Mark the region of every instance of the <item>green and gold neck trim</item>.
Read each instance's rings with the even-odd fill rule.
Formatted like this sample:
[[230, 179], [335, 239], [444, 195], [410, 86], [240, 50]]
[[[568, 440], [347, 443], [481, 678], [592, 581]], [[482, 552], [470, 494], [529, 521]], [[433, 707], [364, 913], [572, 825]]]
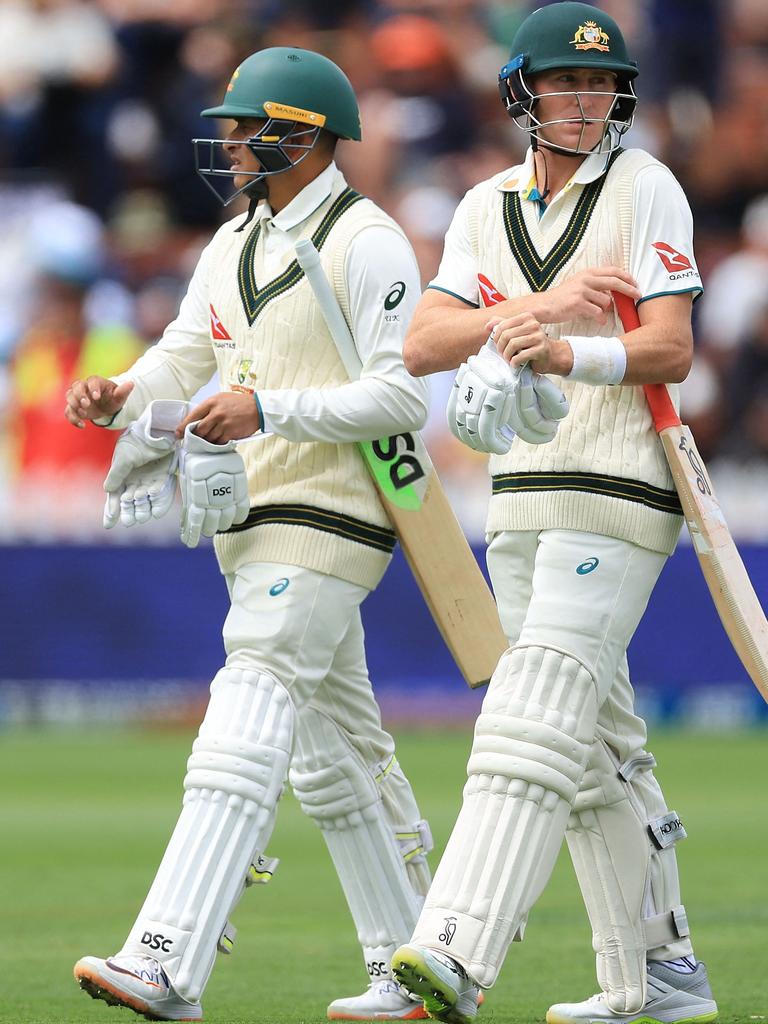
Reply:
[[516, 191], [503, 193], [503, 219], [508, 242], [513, 255], [532, 291], [538, 292], [548, 288], [555, 277], [573, 255], [584, 235], [611, 166], [622, 150], [618, 149], [609, 158], [605, 173], [594, 181], [586, 184], [564, 231], [553, 247], [545, 257], [540, 257], [526, 227], [520, 194]]
[[[256, 283], [254, 269], [254, 256], [261, 230], [260, 221], [254, 227], [246, 240], [241, 253], [238, 268], [238, 282], [240, 295], [249, 326], [252, 326], [259, 314], [270, 301], [295, 286], [305, 275], [295, 258], [279, 276], [260, 289]], [[311, 237], [316, 249], [320, 251], [335, 224], [348, 209], [364, 197], [348, 186], [333, 202], [325, 214], [320, 224]]]

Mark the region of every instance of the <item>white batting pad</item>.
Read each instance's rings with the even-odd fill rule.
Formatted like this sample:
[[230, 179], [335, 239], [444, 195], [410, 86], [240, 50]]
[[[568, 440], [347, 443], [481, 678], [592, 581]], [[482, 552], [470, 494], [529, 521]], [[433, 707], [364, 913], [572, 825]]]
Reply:
[[692, 953], [685, 914], [680, 902], [680, 892], [674, 843], [686, 834], [676, 814], [667, 811], [663, 796], [652, 772], [654, 759], [642, 750], [622, 764], [605, 742], [597, 741], [590, 750], [588, 768], [568, 824], [567, 841], [592, 927], [598, 978], [611, 1010], [620, 1013], [636, 1013], [646, 1002], [646, 954], [650, 950], [653, 959], [672, 959]]
[[313, 707], [304, 707], [297, 716], [295, 748], [288, 778], [303, 809], [321, 828], [353, 917], [369, 975], [374, 979], [389, 975], [391, 958], [396, 948], [409, 939], [422, 902], [412, 887], [394, 831], [387, 817], [374, 775], [344, 734], [333, 721]]
[[484, 988], [494, 983], [510, 942], [522, 933], [528, 912], [546, 883], [561, 845], [571, 805], [577, 794], [596, 726], [597, 702], [593, 677], [579, 662], [557, 651], [537, 647], [514, 648], [501, 658], [476, 725], [462, 808], [411, 942], [450, 954]]
[[[146, 900], [122, 952], [153, 955], [162, 963], [179, 995], [190, 1001], [198, 1001], [213, 966], [217, 946], [230, 913], [243, 891], [255, 853], [265, 846], [273, 827], [276, 808], [286, 776], [292, 743], [294, 710], [286, 689], [270, 674], [224, 667], [213, 680], [209, 705], [188, 762], [183, 809]], [[232, 944], [224, 937], [224, 948]]]

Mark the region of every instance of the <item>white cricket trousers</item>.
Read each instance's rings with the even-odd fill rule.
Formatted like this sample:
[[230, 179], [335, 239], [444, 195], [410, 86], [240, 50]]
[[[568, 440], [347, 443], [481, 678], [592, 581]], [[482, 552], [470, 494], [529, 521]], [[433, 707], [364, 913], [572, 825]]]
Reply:
[[491, 540], [487, 552], [487, 562], [502, 625], [511, 646], [531, 639], [536, 643], [552, 635], [570, 652], [594, 667], [599, 703], [597, 732], [618, 754], [621, 762], [646, 744], [646, 724], [634, 713], [634, 692], [630, 682], [625, 649], [638, 624], [666, 560], [666, 556], [614, 538], [575, 531], [551, 530], [497, 533]]
[[236, 573], [225, 576], [232, 604], [223, 628], [227, 667], [271, 672], [289, 692], [297, 711], [312, 703], [343, 729], [368, 765], [391, 758], [394, 748], [391, 736], [382, 729], [379, 709], [374, 697], [366, 665], [360, 605], [369, 592], [361, 586], [305, 568], [280, 563], [256, 563], [243, 565]]

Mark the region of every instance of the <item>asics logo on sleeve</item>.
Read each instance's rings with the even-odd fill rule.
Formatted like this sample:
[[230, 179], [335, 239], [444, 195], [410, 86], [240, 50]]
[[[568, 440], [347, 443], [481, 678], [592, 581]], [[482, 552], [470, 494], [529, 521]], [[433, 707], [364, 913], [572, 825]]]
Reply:
[[384, 308], [389, 311], [397, 307], [404, 297], [406, 290], [405, 282], [399, 281], [393, 284], [390, 291], [385, 298], [384, 304]]

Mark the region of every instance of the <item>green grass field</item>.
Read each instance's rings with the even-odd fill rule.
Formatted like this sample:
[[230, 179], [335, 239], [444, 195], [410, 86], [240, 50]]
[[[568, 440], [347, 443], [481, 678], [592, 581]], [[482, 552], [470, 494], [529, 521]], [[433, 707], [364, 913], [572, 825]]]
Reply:
[[[106, 955], [118, 949], [143, 899], [176, 816], [190, 734], [93, 731], [6, 732], [0, 742], [0, 869], [4, 916], [0, 937], [0, 1021], [21, 1024], [129, 1022], [135, 1015], [92, 1000], [79, 990], [71, 976], [72, 963], [83, 953]], [[765, 790], [766, 733], [722, 734], [666, 733], [653, 742], [670, 806], [679, 812], [691, 838], [679, 848], [684, 894], [698, 955], [708, 963], [723, 1023], [768, 1020], [768, 982], [764, 973], [768, 948], [768, 820]], [[204, 998], [207, 1022], [294, 1024], [325, 1021], [325, 1007], [333, 997], [361, 992], [367, 982], [350, 922], [319, 831], [303, 817], [292, 796], [286, 795], [268, 853], [281, 857], [282, 865], [271, 885], [247, 892], [233, 917], [240, 930], [234, 955], [220, 958]], [[567, 856], [563, 855], [545, 894], [531, 915], [525, 943], [513, 945], [499, 983], [489, 994], [480, 1019], [500, 1024], [542, 1021], [549, 1002], [586, 997], [595, 989], [588, 926]], [[444, 843], [458, 807], [469, 740], [469, 732], [413, 732], [400, 736], [399, 758], [417, 785], [423, 813], [430, 819], [439, 850]]]

